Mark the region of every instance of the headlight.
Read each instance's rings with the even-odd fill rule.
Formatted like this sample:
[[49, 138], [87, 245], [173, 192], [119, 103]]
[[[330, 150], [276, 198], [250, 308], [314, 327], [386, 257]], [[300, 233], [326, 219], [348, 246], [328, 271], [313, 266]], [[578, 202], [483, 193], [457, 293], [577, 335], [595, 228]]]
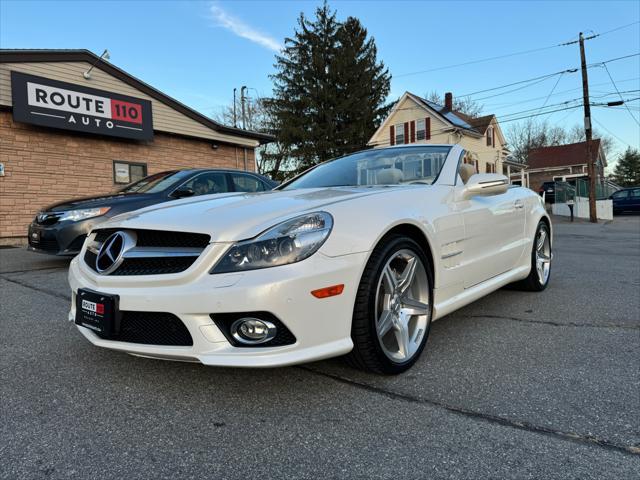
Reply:
[[253, 239], [235, 243], [209, 273], [226, 273], [258, 269], [294, 263], [306, 259], [317, 251], [329, 236], [333, 223], [331, 215], [325, 212], [318, 212], [307, 214], [288, 220], [273, 227]]
[[73, 221], [77, 221], [99, 216], [106, 214], [110, 209], [110, 207], [102, 207], [96, 208], [74, 210], [68, 211], [63, 214], [59, 219], [59, 221], [69, 220]]

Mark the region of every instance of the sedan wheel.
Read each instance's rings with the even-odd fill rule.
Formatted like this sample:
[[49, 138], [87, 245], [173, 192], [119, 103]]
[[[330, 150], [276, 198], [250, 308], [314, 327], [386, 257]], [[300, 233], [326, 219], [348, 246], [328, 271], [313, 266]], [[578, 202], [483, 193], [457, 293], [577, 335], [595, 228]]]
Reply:
[[362, 369], [380, 373], [395, 374], [405, 371], [418, 359], [427, 341], [432, 313], [432, 276], [430, 263], [422, 248], [412, 239], [397, 235], [390, 235], [375, 248], [365, 268], [357, 293], [352, 324], [352, 337], [355, 349], [346, 357], [352, 365]]

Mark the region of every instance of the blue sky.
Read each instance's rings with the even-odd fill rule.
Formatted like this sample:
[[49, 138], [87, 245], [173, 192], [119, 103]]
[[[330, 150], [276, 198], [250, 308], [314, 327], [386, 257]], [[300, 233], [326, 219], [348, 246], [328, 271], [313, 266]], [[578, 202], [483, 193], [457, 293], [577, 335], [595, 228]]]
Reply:
[[[106, 47], [111, 53], [111, 62], [201, 112], [211, 114], [230, 102], [233, 88], [246, 85], [267, 96], [271, 90], [269, 74], [273, 72], [274, 55], [286, 36], [292, 36], [300, 11], [310, 16], [321, 1], [93, 1], [47, 1], [41, 2], [0, 0], [0, 47], [5, 48], [87, 48], [99, 54]], [[640, 1], [543, 2], [334, 1], [330, 2], [340, 18], [357, 16], [376, 40], [379, 54], [392, 73], [392, 98], [408, 90], [418, 94], [451, 91], [457, 96], [580, 66], [577, 44], [484, 62], [416, 74], [411, 73], [517, 52], [545, 47], [576, 39], [579, 31], [602, 33], [640, 20]], [[573, 73], [549, 78], [513, 92], [492, 91], [474, 98], [501, 94], [481, 101], [485, 113], [494, 113], [507, 119], [506, 115], [539, 108], [556, 85], [547, 106], [580, 97], [580, 74]], [[616, 135], [617, 150], [640, 145], [640, 129], [632, 118], [640, 119], [639, 102], [630, 103], [631, 113], [623, 108], [593, 108], [594, 127]], [[587, 61], [593, 63], [640, 52], [640, 24], [636, 23], [587, 42]], [[606, 64], [619, 90], [625, 98], [640, 97], [640, 56]], [[604, 67], [589, 68], [592, 101], [612, 100], [615, 96], [601, 96], [615, 91]], [[566, 126], [582, 122], [581, 109], [575, 109], [539, 117]]]

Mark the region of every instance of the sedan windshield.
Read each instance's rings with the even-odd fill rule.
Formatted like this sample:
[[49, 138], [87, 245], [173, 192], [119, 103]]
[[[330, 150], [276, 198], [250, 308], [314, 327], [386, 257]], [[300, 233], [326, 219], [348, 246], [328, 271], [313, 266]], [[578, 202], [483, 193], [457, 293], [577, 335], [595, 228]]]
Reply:
[[354, 186], [390, 185], [405, 184], [432, 184], [438, 175], [450, 150], [450, 146], [417, 146], [413, 147], [402, 147], [368, 150], [325, 162], [306, 172], [283, 185], [282, 189], [317, 188], [321, 187]]
[[157, 193], [165, 190], [188, 176], [192, 172], [186, 171], [169, 171], [148, 176], [134, 183], [128, 185], [119, 191], [122, 193]]

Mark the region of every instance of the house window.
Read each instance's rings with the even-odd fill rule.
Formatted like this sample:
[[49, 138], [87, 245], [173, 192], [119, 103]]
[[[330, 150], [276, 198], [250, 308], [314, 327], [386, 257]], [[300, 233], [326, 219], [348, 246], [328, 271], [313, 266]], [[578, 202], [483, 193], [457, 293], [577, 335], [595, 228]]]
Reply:
[[113, 175], [115, 184], [127, 184], [139, 181], [140, 180], [147, 176], [147, 165], [143, 163], [136, 163], [121, 161], [113, 161]]
[[404, 123], [400, 123], [395, 125], [395, 144], [403, 144], [405, 143], [404, 134]]
[[426, 123], [424, 118], [416, 120], [416, 139], [417, 141], [424, 140], [426, 137], [426, 128], [425, 123]]
[[486, 142], [487, 146], [489, 146], [493, 147], [494, 145], [493, 137], [494, 135], [493, 127], [488, 127], [486, 133]]

